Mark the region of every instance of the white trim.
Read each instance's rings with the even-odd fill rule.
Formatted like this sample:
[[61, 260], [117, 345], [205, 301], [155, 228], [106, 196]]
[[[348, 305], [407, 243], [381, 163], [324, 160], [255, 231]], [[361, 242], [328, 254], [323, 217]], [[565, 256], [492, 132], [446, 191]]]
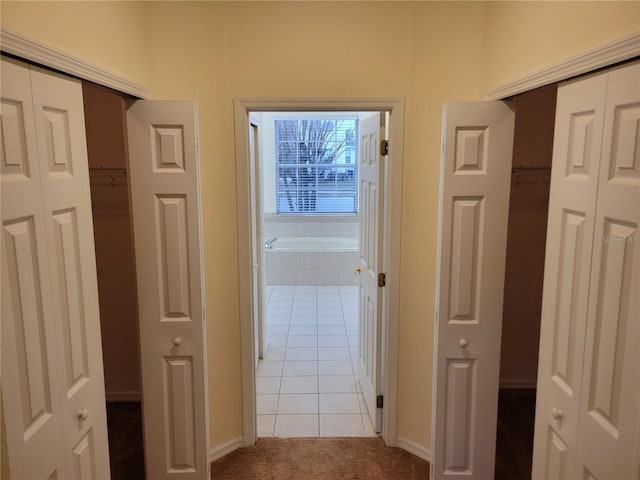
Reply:
[[238, 437], [234, 439], [212, 448], [209, 451], [208, 460], [209, 464], [215, 461], [243, 446], [243, 437]]
[[431, 454], [430, 449], [413, 441], [407, 439], [403, 437], [397, 437], [397, 447], [401, 448], [410, 453], [428, 462], [431, 462]]
[[301, 99], [289, 98], [277, 99], [235, 98], [234, 103], [236, 154], [237, 213], [238, 254], [241, 344], [243, 435], [244, 446], [251, 446], [256, 442], [255, 363], [253, 338], [251, 240], [251, 212], [249, 200], [248, 114], [252, 111], [383, 111], [390, 112], [390, 126], [389, 185], [388, 200], [389, 215], [386, 227], [388, 234], [387, 254], [388, 258], [386, 295], [384, 361], [384, 393], [383, 438], [387, 446], [397, 446], [397, 397], [400, 255], [404, 105], [404, 98], [342, 99]]
[[640, 55], [640, 32], [636, 32], [578, 55], [570, 57], [561, 62], [529, 74], [521, 78], [504, 84], [488, 91], [486, 95], [486, 100], [499, 100], [549, 84], [567, 79], [630, 59]]
[[0, 32], [0, 48], [4, 52], [57, 70], [142, 99], [150, 99], [151, 93], [149, 89], [122, 76], [109, 71], [63, 51], [47, 45], [39, 41], [1, 27]]
[[140, 391], [105, 391], [106, 402], [141, 402], [141, 395]]

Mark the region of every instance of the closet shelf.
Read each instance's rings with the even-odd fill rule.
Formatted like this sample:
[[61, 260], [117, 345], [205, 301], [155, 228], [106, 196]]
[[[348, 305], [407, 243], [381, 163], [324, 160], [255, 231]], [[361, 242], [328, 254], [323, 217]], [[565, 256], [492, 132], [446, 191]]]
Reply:
[[530, 167], [521, 166], [517, 167], [512, 167], [511, 180], [516, 186], [522, 183], [550, 183], [551, 167]]
[[118, 186], [127, 185], [127, 170], [124, 168], [89, 168], [90, 185], [103, 185]]

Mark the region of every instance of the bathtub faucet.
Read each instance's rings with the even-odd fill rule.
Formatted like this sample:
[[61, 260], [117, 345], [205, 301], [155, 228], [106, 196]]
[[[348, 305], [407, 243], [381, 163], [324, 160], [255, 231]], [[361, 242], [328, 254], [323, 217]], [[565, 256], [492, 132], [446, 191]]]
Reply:
[[273, 243], [278, 239], [274, 237], [275, 238], [271, 238], [266, 241], [265, 241], [264, 245], [265, 249], [269, 249], [272, 250], [273, 248]]

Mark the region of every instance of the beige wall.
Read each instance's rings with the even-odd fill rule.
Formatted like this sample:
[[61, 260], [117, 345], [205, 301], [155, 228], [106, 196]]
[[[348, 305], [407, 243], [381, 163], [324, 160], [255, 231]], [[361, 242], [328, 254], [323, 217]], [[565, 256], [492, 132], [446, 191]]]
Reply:
[[[203, 198], [211, 437], [214, 448], [242, 434], [239, 315], [236, 233], [233, 96], [310, 97], [354, 97], [398, 96], [406, 98], [402, 233], [398, 435], [427, 448], [430, 442], [431, 384], [441, 109], [444, 100], [483, 99], [485, 87], [518, 76], [630, 32], [632, 21], [629, 16], [637, 7], [573, 3], [577, 12], [589, 11], [587, 28], [571, 18], [572, 6], [562, 7], [565, 22], [551, 21], [542, 42], [530, 19], [542, 21], [551, 7], [546, 4], [525, 4], [434, 2], [302, 2], [160, 3], [18, 4], [2, 1], [2, 24], [150, 86], [155, 98], [194, 99], [199, 105]], [[587, 35], [599, 17], [605, 17], [607, 28], [593, 36]], [[103, 28], [103, 18], [121, 20]], [[549, 36], [560, 43], [551, 48]]]
[[485, 89], [489, 90], [509, 81], [520, 78], [528, 74], [617, 39], [631, 33], [640, 31], [640, 1], [564, 1], [500, 2], [488, 2], [485, 44]]
[[144, 2], [58, 2], [3, 1], [0, 5], [2, 26], [86, 60], [96, 65], [122, 75], [144, 85], [150, 84], [150, 50], [148, 5]]

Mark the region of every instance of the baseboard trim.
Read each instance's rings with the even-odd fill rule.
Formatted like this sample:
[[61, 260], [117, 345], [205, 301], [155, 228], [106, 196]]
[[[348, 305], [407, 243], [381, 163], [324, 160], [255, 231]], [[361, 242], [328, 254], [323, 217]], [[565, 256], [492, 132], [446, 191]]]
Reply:
[[210, 449], [208, 459], [209, 463], [210, 463], [230, 453], [245, 445], [242, 437], [238, 437], [234, 439]]
[[405, 450], [428, 462], [431, 462], [431, 454], [430, 449], [413, 441], [407, 439], [402, 437], [397, 437], [396, 446]]
[[110, 392], [105, 392], [106, 402], [141, 402], [141, 395], [139, 391], [112, 391]]
[[499, 389], [536, 389], [537, 385], [536, 380], [526, 379], [509, 379], [505, 380], [500, 380], [499, 385]]

